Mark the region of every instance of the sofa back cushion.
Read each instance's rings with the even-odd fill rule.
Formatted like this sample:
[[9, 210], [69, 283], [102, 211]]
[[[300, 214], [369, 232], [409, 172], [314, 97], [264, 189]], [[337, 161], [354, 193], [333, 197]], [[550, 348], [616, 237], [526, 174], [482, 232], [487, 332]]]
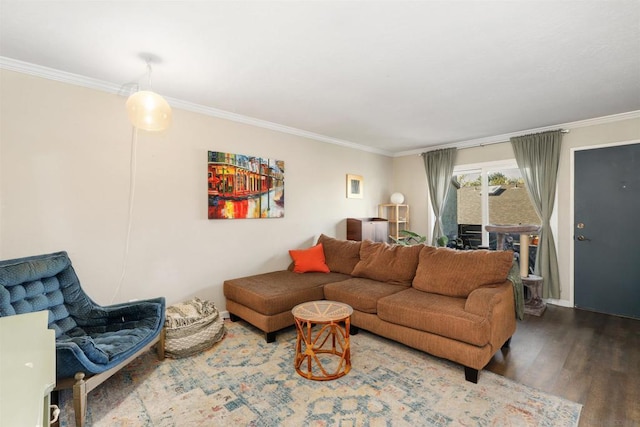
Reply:
[[500, 251], [478, 250], [462, 251], [446, 248], [424, 247], [420, 253], [418, 266], [413, 283], [413, 288], [427, 292], [456, 297], [466, 297], [474, 290], [483, 286], [502, 283], [506, 280], [513, 262], [513, 251]]
[[362, 242], [360, 250], [360, 260], [356, 265], [352, 273], [353, 276], [366, 278], [394, 284], [410, 286], [415, 275], [418, 264], [419, 255], [423, 245], [408, 246], [396, 245], [391, 245], [380, 242], [376, 243], [366, 240]]
[[360, 252], [361, 242], [357, 241], [341, 240], [330, 237], [323, 234], [318, 238], [318, 243], [322, 244], [324, 249], [325, 261], [331, 272], [346, 274], [351, 274], [355, 266], [360, 260]]

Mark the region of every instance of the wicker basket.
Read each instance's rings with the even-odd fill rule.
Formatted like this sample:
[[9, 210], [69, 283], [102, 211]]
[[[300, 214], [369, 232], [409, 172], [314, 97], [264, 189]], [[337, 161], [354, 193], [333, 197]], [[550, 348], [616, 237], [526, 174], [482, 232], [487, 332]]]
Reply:
[[186, 357], [200, 352], [209, 348], [222, 339], [225, 333], [224, 321], [213, 303], [196, 298], [168, 307], [166, 311], [165, 330], [166, 335], [165, 342], [165, 352], [166, 356], [174, 358]]

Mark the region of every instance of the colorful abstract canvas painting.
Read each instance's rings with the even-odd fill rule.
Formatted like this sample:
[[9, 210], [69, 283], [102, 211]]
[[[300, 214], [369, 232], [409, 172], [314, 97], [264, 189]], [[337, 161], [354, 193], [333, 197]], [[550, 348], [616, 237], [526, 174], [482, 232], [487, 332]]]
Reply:
[[284, 161], [239, 154], [209, 151], [208, 156], [208, 219], [275, 218], [284, 217]]

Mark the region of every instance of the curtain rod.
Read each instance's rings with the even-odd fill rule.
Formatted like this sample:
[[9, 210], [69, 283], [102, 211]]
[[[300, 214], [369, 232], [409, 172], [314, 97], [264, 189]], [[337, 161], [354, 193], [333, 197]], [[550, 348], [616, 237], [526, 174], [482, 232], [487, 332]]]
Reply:
[[[468, 143], [448, 144], [443, 146], [419, 153], [416, 154], [419, 156], [423, 156], [425, 153], [438, 150], [438, 149], [453, 148], [462, 149], [478, 147], [482, 147], [490, 145], [509, 142], [510, 138], [509, 135], [516, 136], [520, 136], [529, 135], [533, 133], [522, 133], [516, 135], [513, 132], [512, 134], [504, 135], [505, 139], [496, 140], [485, 142], [480, 142], [472, 143], [472, 141], [468, 141]], [[570, 130], [562, 128], [558, 130], [563, 134], [570, 133]], [[554, 129], [549, 130], [540, 131], [535, 133], [541, 133], [551, 131]]]
[[[498, 143], [509, 142], [509, 140], [505, 141], [498, 142], [500, 141], [498, 141], [485, 143], [481, 143], [475, 146], [479, 146], [481, 147]], [[569, 129], [560, 128], [562, 129], [559, 129], [560, 133], [565, 134], [570, 133]], [[534, 135], [537, 133], [543, 133], [552, 131], [554, 130], [546, 130], [548, 131], [543, 131], [521, 135], [521, 136], [530, 135]], [[462, 147], [465, 148], [471, 148], [469, 147]]]

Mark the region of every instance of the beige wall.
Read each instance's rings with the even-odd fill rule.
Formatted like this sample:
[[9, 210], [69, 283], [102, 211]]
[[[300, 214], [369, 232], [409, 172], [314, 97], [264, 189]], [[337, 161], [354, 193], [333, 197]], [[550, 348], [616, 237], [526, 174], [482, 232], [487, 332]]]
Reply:
[[[195, 295], [213, 300], [223, 310], [222, 282], [226, 279], [285, 267], [289, 262], [288, 249], [308, 246], [319, 232], [345, 238], [345, 217], [376, 216], [378, 203], [387, 202], [391, 192], [401, 191], [411, 208], [411, 229], [428, 236], [431, 212], [427, 202], [427, 187], [422, 158], [417, 155], [391, 158], [180, 110], [174, 110], [174, 124], [168, 131], [158, 134], [139, 132], [138, 140], [136, 183], [129, 257], [123, 287], [115, 293], [122, 271], [127, 221], [131, 128], [125, 116], [124, 97], [0, 69], [0, 259], [4, 259], [67, 249], [86, 290], [100, 304], [165, 295], [170, 304]], [[206, 220], [206, 154], [209, 149], [281, 159], [286, 162], [286, 217], [281, 219], [247, 220]], [[640, 118], [576, 128], [564, 136], [558, 181], [557, 240], [561, 279], [561, 304], [572, 305], [572, 210], [571, 171], [572, 149], [640, 139]], [[514, 157], [509, 143], [458, 150], [457, 165], [503, 160]], [[365, 176], [365, 199], [345, 199], [345, 177], [348, 172]]]
[[[640, 118], [635, 118], [616, 122], [573, 128], [569, 134], [564, 134], [558, 175], [557, 202], [555, 214], [557, 218], [557, 228], [555, 236], [558, 252], [561, 287], [560, 300], [555, 302], [562, 305], [573, 306], [573, 263], [572, 259], [573, 237], [572, 207], [573, 203], [572, 182], [572, 165], [573, 157], [572, 150], [607, 144], [615, 144], [640, 140]], [[411, 206], [412, 230], [430, 236], [431, 211], [427, 204], [428, 193], [422, 157], [415, 155], [394, 158], [393, 164], [394, 174], [394, 191], [400, 191], [407, 195], [407, 201]], [[506, 142], [497, 144], [458, 150], [455, 165], [463, 165], [512, 159], [513, 153], [510, 143]]]
[[[136, 182], [130, 245], [126, 274], [121, 289], [115, 293], [122, 271], [128, 209], [131, 133], [124, 106], [125, 97], [9, 71], [0, 70], [0, 126], [0, 258], [4, 259], [62, 250], [68, 251], [85, 290], [100, 304], [164, 295], [172, 303], [194, 296], [211, 299], [224, 310], [222, 284], [225, 279], [288, 267], [289, 261], [288, 249], [307, 247], [319, 233], [345, 238], [345, 217], [375, 216], [380, 200], [387, 200], [390, 192], [392, 158], [180, 110], [174, 110], [173, 126], [163, 134], [140, 132], [138, 138]], [[206, 156], [209, 149], [285, 160], [286, 217], [279, 219], [207, 220], [207, 179]], [[347, 173], [363, 175], [365, 199], [346, 199], [345, 184]]]

